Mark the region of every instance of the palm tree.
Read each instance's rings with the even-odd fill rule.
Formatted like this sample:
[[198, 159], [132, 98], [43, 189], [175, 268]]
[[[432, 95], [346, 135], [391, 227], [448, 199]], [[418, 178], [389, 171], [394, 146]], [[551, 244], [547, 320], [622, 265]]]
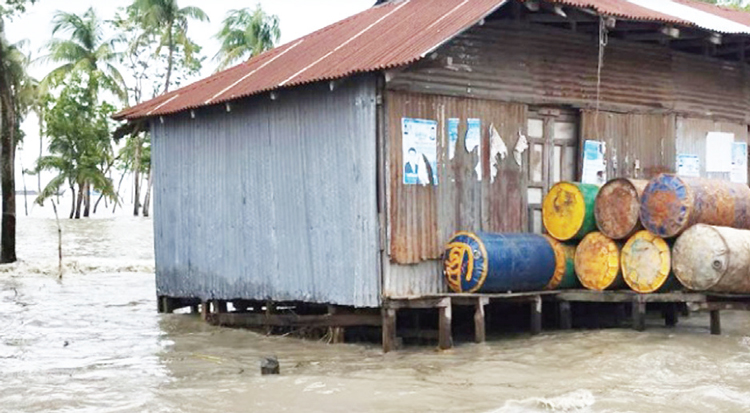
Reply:
[[222, 28], [215, 37], [221, 41], [221, 48], [213, 59], [221, 61], [218, 70], [222, 70], [236, 61], [258, 55], [273, 48], [280, 37], [279, 18], [275, 15], [267, 15], [258, 4], [253, 12], [250, 8], [229, 11], [223, 22]]
[[58, 82], [71, 73], [85, 73], [88, 77], [96, 98], [100, 86], [111, 92], [123, 101], [127, 103], [127, 94], [124, 79], [115, 65], [119, 60], [119, 54], [113, 49], [113, 40], [104, 40], [104, 26], [93, 8], [89, 8], [82, 16], [72, 13], [57, 11], [53, 19], [53, 35], [63, 32], [69, 33], [71, 38], [65, 39], [53, 38], [47, 45], [50, 53], [41, 60], [63, 64], [51, 72], [42, 82], [45, 89], [51, 83]]
[[156, 54], [160, 53], [162, 47], [166, 47], [168, 51], [166, 81], [165, 79], [164, 93], [168, 92], [174, 63], [174, 52], [178, 45], [183, 47], [186, 60], [191, 61], [194, 44], [187, 36], [188, 26], [188, 21], [192, 19], [200, 21], [209, 21], [208, 17], [204, 11], [197, 7], [179, 7], [176, 0], [134, 0], [133, 6], [139, 18], [142, 25], [147, 32], [156, 34], [161, 40]]

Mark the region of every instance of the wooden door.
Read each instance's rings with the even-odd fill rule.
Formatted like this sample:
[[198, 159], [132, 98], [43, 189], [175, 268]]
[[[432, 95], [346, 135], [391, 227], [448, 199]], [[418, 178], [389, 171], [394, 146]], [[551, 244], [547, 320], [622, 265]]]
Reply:
[[544, 233], [541, 210], [544, 196], [552, 185], [561, 181], [574, 181], [576, 178], [579, 142], [579, 128], [580, 116], [576, 111], [553, 108], [530, 108], [528, 117], [527, 136], [529, 147], [526, 165], [528, 175], [527, 196], [529, 212], [529, 231], [540, 234]]

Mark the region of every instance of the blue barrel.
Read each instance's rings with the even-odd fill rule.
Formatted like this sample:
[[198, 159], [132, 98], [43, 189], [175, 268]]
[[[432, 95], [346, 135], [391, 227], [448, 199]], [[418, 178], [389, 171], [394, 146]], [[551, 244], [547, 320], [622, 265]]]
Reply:
[[535, 234], [511, 233], [505, 234], [457, 232], [446, 246], [444, 257], [444, 275], [451, 290], [458, 293], [499, 293], [543, 290], [547, 287], [555, 273], [556, 265], [556, 258], [553, 248], [545, 237]]

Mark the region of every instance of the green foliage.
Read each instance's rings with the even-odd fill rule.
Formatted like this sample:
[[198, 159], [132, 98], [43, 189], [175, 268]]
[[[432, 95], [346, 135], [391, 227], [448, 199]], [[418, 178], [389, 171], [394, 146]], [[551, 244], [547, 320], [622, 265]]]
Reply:
[[107, 178], [105, 173], [107, 165], [111, 165], [114, 161], [110, 135], [111, 126], [110, 116], [116, 111], [113, 106], [105, 102], [100, 103], [90, 91], [90, 81], [79, 74], [73, 74], [66, 79], [58, 95], [46, 97], [44, 114], [46, 127], [46, 134], [50, 140], [48, 150], [50, 154], [37, 160], [36, 172], [44, 170], [56, 172], [56, 176], [42, 191], [37, 200], [40, 204], [47, 198], [57, 193], [62, 185], [82, 188], [88, 184], [92, 188], [98, 190], [113, 201], [117, 198], [111, 180]]
[[34, 4], [36, 0], [2, 0], [0, 3], [0, 32], [2, 32], [2, 21], [1, 21], [4, 16], [11, 17], [17, 13], [22, 13], [26, 11], [26, 6]]
[[237, 10], [231, 10], [224, 19], [222, 28], [216, 36], [221, 42], [221, 47], [214, 59], [220, 62], [219, 71], [240, 60], [255, 56], [273, 48], [280, 38], [279, 18], [274, 15], [267, 15], [258, 4], [253, 12], [249, 7]]

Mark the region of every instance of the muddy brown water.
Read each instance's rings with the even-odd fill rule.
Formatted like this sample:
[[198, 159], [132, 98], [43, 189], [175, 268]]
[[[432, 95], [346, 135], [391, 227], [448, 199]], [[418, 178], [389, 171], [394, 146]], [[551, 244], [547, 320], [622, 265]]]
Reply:
[[[653, 319], [645, 333], [622, 330], [551, 332], [532, 338], [525, 336], [494, 338], [485, 345], [462, 344], [444, 353], [423, 346], [383, 355], [377, 345], [350, 344], [338, 345], [211, 327], [188, 315], [158, 315], [155, 309], [151, 221], [131, 218], [102, 219], [64, 223], [65, 275], [62, 281], [56, 279], [56, 230], [53, 219], [23, 217], [19, 223], [19, 254], [23, 261], [0, 270], [0, 412], [86, 411], [91, 412], [210, 412], [214, 411], [321, 412], [677, 412], [750, 411], [750, 315], [729, 312], [723, 317], [724, 336], [709, 336], [707, 316], [695, 315], [669, 330]], [[273, 354], [280, 358], [282, 375], [271, 377], [259, 375], [259, 357]]]

